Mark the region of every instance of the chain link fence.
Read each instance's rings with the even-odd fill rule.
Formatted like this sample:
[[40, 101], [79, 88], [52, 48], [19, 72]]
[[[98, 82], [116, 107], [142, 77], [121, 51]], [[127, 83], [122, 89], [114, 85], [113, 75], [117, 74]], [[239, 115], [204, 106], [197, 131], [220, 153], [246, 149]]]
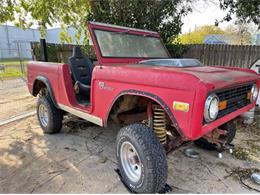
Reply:
[[29, 62], [32, 58], [32, 51], [30, 46], [30, 42], [17, 42], [15, 43], [16, 47], [6, 48], [1, 48], [0, 46], [0, 80], [4, 81], [3, 80], [15, 78], [22, 78], [22, 80], [26, 79], [27, 66], [28, 60]]
[[0, 48], [0, 127], [2, 122], [11, 118], [34, 110], [35, 100], [28, 92], [26, 75], [27, 69], [27, 64], [32, 58], [32, 51], [30, 46], [30, 42], [14, 42], [10, 48]]
[[[0, 43], [0, 127], [3, 121], [7, 121], [13, 118], [18, 117], [29, 112], [35, 111], [36, 99], [29, 94], [27, 87], [27, 65], [30, 60], [40, 60], [40, 49], [39, 42], [20, 42], [11, 43], [10, 48], [2, 48]], [[72, 54], [72, 50], [75, 45], [48, 44], [47, 43], [47, 47], [48, 57], [49, 61], [54, 62], [67, 63], [69, 58]], [[94, 52], [93, 48], [82, 47], [83, 53], [89, 56], [93, 56]]]

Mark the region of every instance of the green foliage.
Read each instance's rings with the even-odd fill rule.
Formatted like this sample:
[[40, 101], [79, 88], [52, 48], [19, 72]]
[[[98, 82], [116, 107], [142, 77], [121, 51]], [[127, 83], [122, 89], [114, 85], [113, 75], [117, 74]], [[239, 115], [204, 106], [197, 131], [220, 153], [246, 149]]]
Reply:
[[13, 4], [13, 1], [9, 0], [1, 0], [0, 11], [0, 23], [5, 23], [7, 21], [13, 21], [15, 19], [14, 16], [15, 8]]
[[86, 30], [86, 18], [89, 12], [89, 1], [85, 0], [53, 0], [49, 1], [43, 0], [2, 0], [0, 7], [0, 23], [11, 21], [15, 23], [19, 27], [24, 28], [28, 28], [34, 25], [39, 26], [41, 32], [41, 36], [44, 37], [47, 26], [52, 26], [55, 24], [60, 24], [65, 30], [68, 26], [75, 27], [78, 31], [78, 33], [84, 33]]
[[207, 25], [196, 28], [194, 31], [187, 33], [183, 34], [179, 36], [179, 39], [182, 44], [202, 44], [204, 39], [206, 35], [211, 34], [225, 34], [225, 32], [221, 29], [218, 27], [211, 25]]
[[88, 16], [88, 20], [92, 20], [100, 22], [109, 23], [124, 26], [151, 30], [159, 32], [164, 42], [168, 43], [180, 33], [182, 24], [182, 17], [191, 11], [191, 7], [186, 3], [191, 1], [187, 0], [186, 1], [180, 0], [107, 0], [105, 1], [90, 1], [91, 12]]
[[[58, 52], [61, 48], [63, 46], [59, 45], [51, 44], [47, 44], [47, 52], [48, 60], [52, 62], [61, 62], [60, 58], [59, 60]], [[38, 43], [34, 43], [33, 50], [33, 52], [37, 60], [40, 60], [41, 58], [40, 48], [40, 44]]]
[[240, 45], [246, 45], [251, 44], [251, 33], [249, 32], [249, 28], [247, 24], [239, 22], [238, 22], [234, 24], [236, 25], [229, 25], [226, 29], [222, 30], [221, 28], [211, 25], [207, 25], [196, 28], [194, 31], [188, 33], [182, 34], [178, 37], [178, 41], [183, 44], [202, 44], [204, 39], [206, 35], [213, 34], [224, 34], [229, 40], [229, 44]]
[[166, 47], [170, 54], [172, 58], [182, 58], [185, 53], [186, 53], [189, 48], [189, 46], [181, 43], [177, 41], [176, 41], [172, 44], [167, 44]]
[[238, 20], [243, 22], [246, 23], [250, 23], [252, 22], [257, 25], [260, 30], [260, 1], [258, 0], [219, 0], [220, 2], [220, 8], [229, 12], [227, 14], [222, 20], [218, 21], [217, 19], [216, 23], [217, 25], [221, 22], [225, 21], [229, 21], [233, 19], [234, 17], [235, 16]]
[[28, 28], [34, 25], [40, 26], [41, 36], [45, 37], [45, 31], [48, 26], [52, 26], [59, 23], [64, 31], [60, 34], [63, 42], [70, 42], [71, 40], [69, 34], [65, 31], [69, 26], [77, 29], [76, 39], [79, 40], [82, 34], [86, 34], [86, 24], [87, 20], [92, 20], [132, 27], [159, 31], [164, 41], [168, 42], [177, 35], [178, 35], [181, 30], [182, 23], [181, 18], [192, 10], [191, 9], [187, 2], [192, 0], [185, 0], [184, 2], [181, 0], [103, 0], [53, 0], [49, 1], [43, 0], [2, 0], [0, 7], [0, 23], [11, 21], [21, 28]]

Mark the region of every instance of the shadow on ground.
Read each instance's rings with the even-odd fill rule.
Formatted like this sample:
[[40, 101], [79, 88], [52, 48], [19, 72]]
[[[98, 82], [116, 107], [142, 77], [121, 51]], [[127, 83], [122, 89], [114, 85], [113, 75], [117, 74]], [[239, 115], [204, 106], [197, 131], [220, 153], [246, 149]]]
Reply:
[[[19, 121], [0, 127], [0, 192], [3, 193], [129, 193], [119, 179], [117, 174], [114, 170], [117, 166], [115, 154], [115, 141], [116, 135], [119, 129], [116, 126], [104, 129], [85, 122], [75, 117], [69, 118], [65, 120], [61, 133], [53, 135], [43, 135], [35, 117], [32, 117]], [[223, 159], [216, 159], [216, 152], [209, 152], [196, 148], [200, 153], [200, 159], [191, 159], [183, 155], [183, 150], [188, 147], [196, 147], [191, 144], [168, 155], [168, 183], [173, 189], [172, 193], [247, 193], [254, 192], [242, 186], [236, 177], [229, 176], [232, 170], [238, 167], [245, 168], [252, 168], [256, 167], [260, 168], [260, 162], [256, 160], [245, 159], [241, 160], [225, 152]], [[243, 137], [239, 136], [235, 142], [242, 143], [244, 138], [243, 132], [239, 132]]]

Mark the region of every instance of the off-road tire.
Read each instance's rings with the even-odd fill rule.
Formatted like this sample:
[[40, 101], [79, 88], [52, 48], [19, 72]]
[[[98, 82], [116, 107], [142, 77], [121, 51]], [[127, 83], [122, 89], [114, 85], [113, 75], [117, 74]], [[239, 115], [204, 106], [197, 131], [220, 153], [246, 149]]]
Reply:
[[[164, 149], [155, 135], [152, 129], [142, 124], [132, 124], [122, 128], [119, 132], [117, 136], [117, 146], [116, 151], [119, 168], [123, 181], [128, 187], [132, 192], [139, 193], [156, 193], [165, 187], [166, 182], [167, 178], [167, 165], [166, 154]], [[130, 142], [134, 147], [140, 159], [141, 165], [141, 175], [140, 179], [136, 182], [132, 182], [128, 177], [124, 170], [121, 162], [120, 151], [121, 147], [124, 142]]]
[[[44, 133], [48, 134], [52, 134], [60, 132], [61, 128], [62, 128], [63, 112], [59, 109], [56, 108], [49, 95], [44, 96], [40, 95], [37, 102], [37, 117], [40, 125]], [[48, 115], [48, 121], [47, 126], [44, 126], [41, 122], [39, 115], [39, 109], [40, 105], [44, 105], [46, 107]]]
[[[226, 123], [221, 126], [220, 125], [220, 129], [226, 130], [228, 131], [227, 136], [227, 140], [226, 144], [230, 144], [233, 140], [235, 138], [236, 132], [236, 124], [235, 126], [234, 122], [228, 122]], [[201, 148], [208, 150], [215, 150], [216, 146], [216, 144], [208, 142], [205, 138], [201, 138], [199, 139], [195, 141], [194, 140], [195, 145], [196, 145]]]

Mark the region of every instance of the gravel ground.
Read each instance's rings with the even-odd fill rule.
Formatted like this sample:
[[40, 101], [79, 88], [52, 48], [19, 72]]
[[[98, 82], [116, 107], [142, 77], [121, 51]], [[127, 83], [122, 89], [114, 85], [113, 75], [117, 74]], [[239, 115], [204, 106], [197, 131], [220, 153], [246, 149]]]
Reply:
[[[32, 116], [22, 120], [16, 121], [0, 127], [0, 193], [128, 193], [115, 171], [117, 164], [115, 154], [115, 138], [119, 128], [116, 126], [104, 129], [78, 119], [74, 117], [70, 117], [65, 120], [61, 133], [53, 135], [44, 135], [39, 127], [36, 116]], [[240, 176], [253, 170], [260, 169], [260, 145], [259, 118], [256, 124], [249, 126], [240, 126], [235, 141], [236, 148], [233, 155], [227, 153], [223, 153], [223, 159], [216, 158], [217, 153], [213, 151], [209, 152], [195, 147], [192, 143], [173, 152], [167, 156], [168, 162], [168, 178], [167, 182], [173, 189], [172, 193], [257, 193], [245, 187], [239, 181]], [[20, 101], [21, 110], [26, 110], [26, 105], [34, 106], [35, 100], [34, 98], [29, 97], [28, 90], [22, 86], [16, 92], [24, 91], [19, 95], [33, 99], [30, 104], [26, 101]], [[195, 148], [200, 154], [199, 159], [192, 159], [187, 157], [182, 153], [187, 148]], [[246, 178], [245, 183], [260, 190], [260, 187], [255, 185]], [[1, 110], [2, 115], [9, 114], [10, 109]], [[0, 101], [2, 101], [3, 93], [2, 88], [0, 91]], [[11, 106], [10, 102], [7, 107]], [[25, 102], [25, 106], [21, 103]]]

